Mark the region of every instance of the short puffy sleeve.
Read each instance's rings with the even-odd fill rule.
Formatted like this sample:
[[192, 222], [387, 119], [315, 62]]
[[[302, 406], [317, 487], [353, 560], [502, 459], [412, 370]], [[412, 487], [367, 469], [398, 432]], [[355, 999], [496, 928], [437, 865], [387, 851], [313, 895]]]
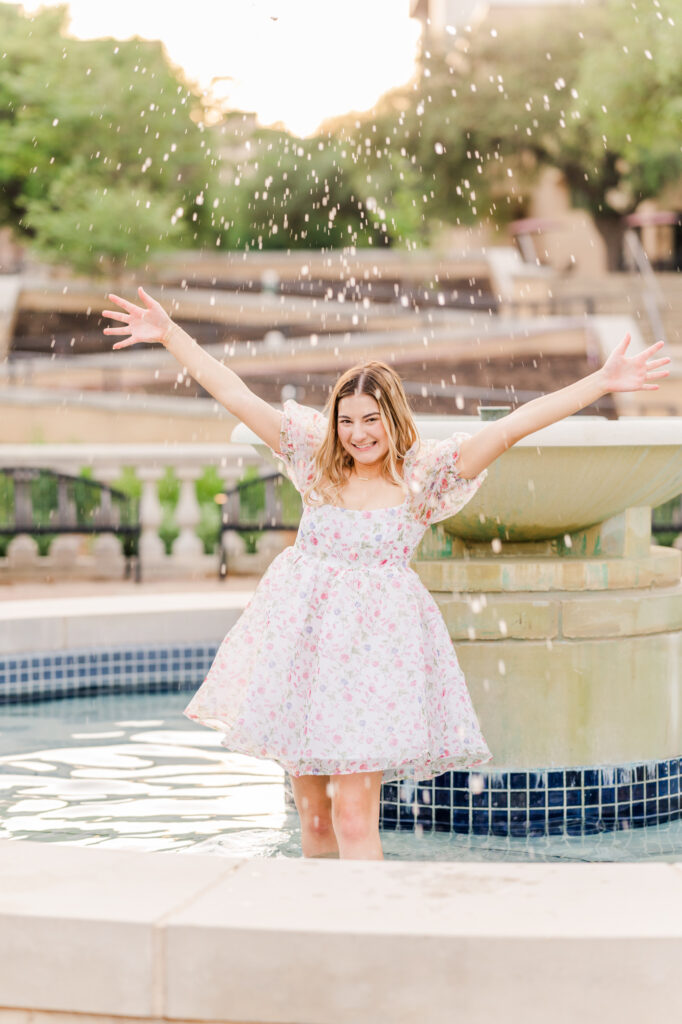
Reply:
[[404, 472], [410, 495], [408, 499], [417, 519], [426, 524], [431, 525], [456, 514], [475, 494], [488, 475], [485, 469], [473, 479], [462, 478], [457, 471], [457, 462], [461, 445], [470, 435], [463, 433], [457, 433], [441, 441], [427, 439], [419, 441], [405, 456]]
[[314, 454], [321, 443], [327, 428], [327, 419], [316, 410], [299, 404], [293, 400], [288, 400], [283, 403], [280, 436], [280, 452], [274, 454], [283, 459], [288, 473], [297, 490], [302, 493], [308, 485], [312, 477]]

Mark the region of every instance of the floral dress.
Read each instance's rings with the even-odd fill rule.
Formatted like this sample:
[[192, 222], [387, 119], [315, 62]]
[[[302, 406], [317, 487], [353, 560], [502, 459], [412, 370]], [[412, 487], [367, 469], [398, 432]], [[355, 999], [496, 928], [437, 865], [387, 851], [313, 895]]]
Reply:
[[[222, 642], [209, 673], [183, 713], [190, 718], [224, 733], [222, 744], [232, 751], [274, 760], [294, 776], [382, 771], [385, 782], [401, 779], [426, 780], [451, 769], [481, 764], [490, 758], [445, 624], [436, 604], [408, 563], [429, 525], [455, 514], [474, 494], [485, 478], [485, 472], [471, 481], [460, 477], [456, 467], [459, 445], [467, 435], [457, 434], [443, 441], [418, 441], [404, 456], [407, 497], [400, 506], [361, 512], [331, 505], [305, 506], [295, 544], [275, 557], [243, 613]], [[315, 410], [287, 400], [283, 408], [280, 452], [297, 490], [303, 491], [311, 478], [314, 454], [326, 430], [326, 419]]]

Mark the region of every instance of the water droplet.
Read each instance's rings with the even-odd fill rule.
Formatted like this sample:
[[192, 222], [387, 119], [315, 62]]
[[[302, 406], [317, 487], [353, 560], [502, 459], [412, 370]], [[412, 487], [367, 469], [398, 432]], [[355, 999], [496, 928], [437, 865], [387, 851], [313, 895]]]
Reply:
[[485, 787], [485, 781], [483, 775], [476, 773], [471, 773], [469, 777], [469, 789], [472, 794], [475, 795], [482, 793]]

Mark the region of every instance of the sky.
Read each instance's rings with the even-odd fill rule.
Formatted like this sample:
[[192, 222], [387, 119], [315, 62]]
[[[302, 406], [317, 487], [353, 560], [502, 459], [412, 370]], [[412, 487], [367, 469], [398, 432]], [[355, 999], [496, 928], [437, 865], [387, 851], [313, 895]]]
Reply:
[[[190, 80], [226, 99], [231, 108], [256, 112], [262, 124], [281, 122], [298, 135], [312, 134], [323, 119], [355, 110], [368, 110], [382, 93], [409, 80], [413, 73], [420, 24], [409, 16], [409, 0], [227, 0], [187, 0], [182, 4], [147, 0], [70, 0], [71, 34], [83, 38], [109, 36], [124, 39], [135, 35], [162, 40], [172, 61], [184, 68]], [[28, 13], [65, 0], [24, 0], [23, 7]]]

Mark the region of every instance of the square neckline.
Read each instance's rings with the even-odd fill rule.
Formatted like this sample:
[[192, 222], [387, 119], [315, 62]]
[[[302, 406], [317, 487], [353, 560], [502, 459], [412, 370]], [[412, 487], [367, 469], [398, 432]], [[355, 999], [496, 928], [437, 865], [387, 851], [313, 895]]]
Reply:
[[[401, 503], [395, 505], [372, 509], [353, 509], [343, 506], [333, 505], [329, 504], [328, 507], [339, 509], [344, 512], [365, 513], [384, 512], [402, 508], [407, 504], [408, 498], [406, 496]], [[324, 504], [322, 507], [327, 507]]]
[[[395, 509], [400, 509], [408, 506], [410, 495], [408, 490], [402, 502], [393, 506], [387, 506], [375, 509], [352, 509], [342, 506], [331, 505], [328, 507], [338, 508], [346, 512], [367, 513], [391, 511]], [[415, 454], [415, 450], [419, 447], [419, 437], [403, 455], [403, 473], [409, 459]]]

